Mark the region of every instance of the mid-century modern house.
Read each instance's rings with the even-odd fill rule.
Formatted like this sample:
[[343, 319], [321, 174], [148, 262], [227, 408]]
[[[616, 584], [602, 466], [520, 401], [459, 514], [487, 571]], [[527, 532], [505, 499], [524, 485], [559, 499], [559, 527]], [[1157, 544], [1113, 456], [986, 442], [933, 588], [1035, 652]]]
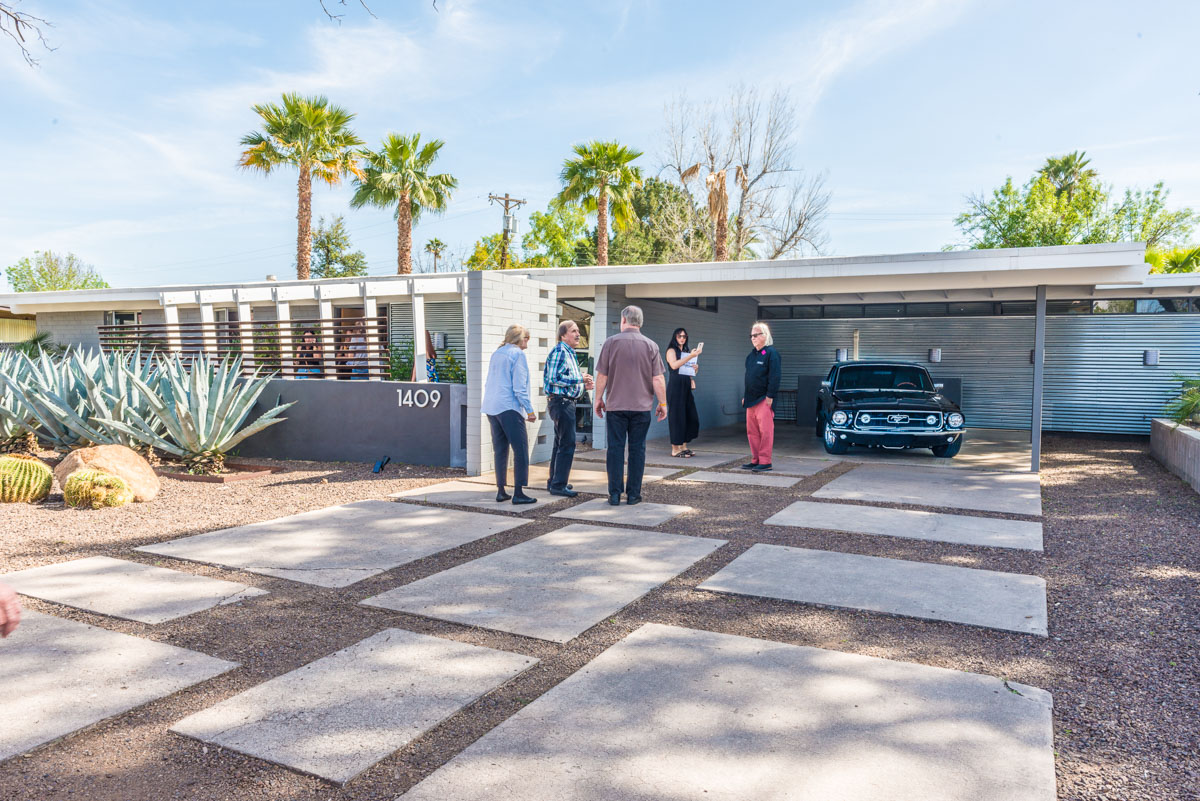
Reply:
[[[748, 330], [757, 319], [768, 322], [783, 358], [785, 394], [777, 415], [811, 428], [815, 390], [836, 358], [886, 358], [920, 362], [959, 399], [971, 427], [1030, 430], [1036, 463], [1041, 430], [1146, 435], [1165, 402], [1179, 390], [1178, 374], [1200, 375], [1200, 274], [1150, 275], [1142, 244], [1115, 244], [764, 261], [473, 272], [319, 280], [205, 284], [0, 295], [0, 304], [21, 315], [36, 315], [37, 328], [64, 344], [109, 349], [140, 345], [168, 351], [238, 353], [248, 365], [278, 371], [269, 399], [300, 399], [286, 423], [248, 440], [246, 446], [283, 457], [364, 460], [390, 455], [398, 461], [461, 465], [474, 474], [491, 464], [490, 432], [479, 410], [489, 357], [511, 322], [525, 323], [534, 335], [527, 355], [535, 377], [554, 341], [557, 320], [570, 316], [583, 328], [582, 357], [593, 359], [606, 337], [618, 330], [621, 307], [636, 303], [645, 310], [644, 334], [665, 345], [674, 327], [686, 326], [692, 341], [706, 343], [696, 397], [704, 429], [737, 423], [742, 419], [739, 401]], [[386, 345], [411, 348], [416, 365], [423, 365], [430, 348], [465, 365], [466, 385], [400, 384], [388, 380]], [[535, 459], [547, 456], [552, 429], [535, 379], [539, 420], [531, 434]], [[603, 422], [582, 414], [580, 435], [603, 441]], [[365, 353], [346, 349], [353, 332], [371, 343]], [[650, 436], [666, 436], [666, 425], [655, 423]]]

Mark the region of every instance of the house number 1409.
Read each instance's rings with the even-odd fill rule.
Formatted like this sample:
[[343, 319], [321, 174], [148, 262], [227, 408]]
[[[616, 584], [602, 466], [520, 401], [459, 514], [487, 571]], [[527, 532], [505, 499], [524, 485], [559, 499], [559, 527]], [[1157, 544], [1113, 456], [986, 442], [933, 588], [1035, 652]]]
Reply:
[[436, 407], [440, 402], [442, 396], [439, 390], [428, 391], [421, 389], [415, 391], [411, 390], [402, 390], [398, 389], [398, 404], [401, 408], [405, 406], [423, 408], [428, 407]]

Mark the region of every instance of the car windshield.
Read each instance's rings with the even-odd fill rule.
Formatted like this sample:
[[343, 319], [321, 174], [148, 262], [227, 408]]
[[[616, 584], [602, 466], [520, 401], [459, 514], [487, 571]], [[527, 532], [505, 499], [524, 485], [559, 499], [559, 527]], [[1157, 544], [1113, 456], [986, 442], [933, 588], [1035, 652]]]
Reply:
[[931, 392], [933, 387], [927, 372], [920, 367], [904, 365], [856, 365], [841, 368], [838, 374], [835, 388], [841, 390], [913, 390]]

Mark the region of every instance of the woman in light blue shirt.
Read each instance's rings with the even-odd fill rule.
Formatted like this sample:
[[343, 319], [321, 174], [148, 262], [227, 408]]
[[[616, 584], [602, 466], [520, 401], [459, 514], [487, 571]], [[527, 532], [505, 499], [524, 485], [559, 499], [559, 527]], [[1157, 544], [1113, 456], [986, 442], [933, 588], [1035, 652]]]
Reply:
[[[525, 494], [523, 488], [528, 485], [528, 440], [525, 422], [536, 422], [537, 418], [530, 399], [530, 375], [525, 353], [530, 337], [529, 331], [521, 324], [512, 324], [507, 330], [503, 345], [494, 352], [490, 360], [482, 407], [490, 422], [494, 455], [495, 474], [498, 490], [496, 502], [511, 500], [516, 505], [536, 503], [536, 499]], [[514, 493], [510, 496], [505, 491], [508, 461], [508, 451], [511, 446], [513, 453]]]

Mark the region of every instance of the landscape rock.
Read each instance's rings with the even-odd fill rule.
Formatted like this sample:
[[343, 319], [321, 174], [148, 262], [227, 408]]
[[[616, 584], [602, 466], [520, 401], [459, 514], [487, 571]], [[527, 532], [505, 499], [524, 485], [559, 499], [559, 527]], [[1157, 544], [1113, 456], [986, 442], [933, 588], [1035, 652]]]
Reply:
[[65, 487], [68, 476], [79, 469], [93, 469], [123, 479], [132, 491], [135, 502], [147, 502], [155, 498], [160, 489], [160, 480], [144, 457], [126, 446], [118, 445], [100, 445], [75, 450], [69, 453], [55, 469], [54, 474], [60, 487]]

